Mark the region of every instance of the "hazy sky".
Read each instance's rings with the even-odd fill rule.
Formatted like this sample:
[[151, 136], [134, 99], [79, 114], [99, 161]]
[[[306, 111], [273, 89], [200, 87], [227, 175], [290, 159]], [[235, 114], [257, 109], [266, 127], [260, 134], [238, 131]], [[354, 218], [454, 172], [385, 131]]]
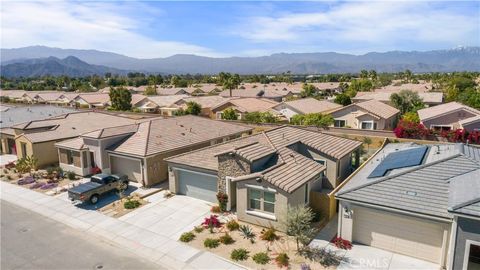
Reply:
[[360, 1], [278, 2], [215, 2], [113, 1], [35, 1], [1, 0], [1, 47], [6, 48], [41, 45], [65, 48], [104, 50], [141, 58], [162, 57], [180, 53], [214, 56], [256, 56], [282, 52], [319, 52], [332, 51], [359, 54], [371, 51], [447, 49], [458, 46], [480, 46], [480, 1], [461, 2], [391, 1], [372, 2]]

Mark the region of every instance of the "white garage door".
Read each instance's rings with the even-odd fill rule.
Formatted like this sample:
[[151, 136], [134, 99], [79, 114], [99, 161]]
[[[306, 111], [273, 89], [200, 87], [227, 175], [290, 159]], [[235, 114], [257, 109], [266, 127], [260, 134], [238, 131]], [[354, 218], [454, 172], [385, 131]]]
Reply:
[[181, 194], [196, 198], [214, 203], [217, 202], [216, 193], [217, 195], [217, 176], [213, 175], [201, 174], [189, 171], [178, 170], [178, 176], [179, 194]]
[[141, 165], [139, 160], [137, 160], [126, 158], [114, 156], [110, 156], [111, 168], [111, 170], [112, 174], [127, 175], [128, 179], [132, 181], [139, 182], [141, 182], [142, 176], [141, 169]]
[[386, 214], [385, 212], [371, 209], [356, 207], [354, 210], [353, 233], [353, 241], [394, 252], [440, 264], [444, 228], [446, 228], [446, 224], [427, 220], [390, 213]]

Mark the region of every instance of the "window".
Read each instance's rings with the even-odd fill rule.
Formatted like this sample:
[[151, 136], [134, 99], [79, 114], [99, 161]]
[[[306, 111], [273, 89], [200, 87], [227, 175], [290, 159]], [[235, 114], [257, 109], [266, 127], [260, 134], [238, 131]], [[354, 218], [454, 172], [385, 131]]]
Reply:
[[248, 188], [248, 207], [250, 210], [261, 211], [270, 213], [274, 213], [275, 203], [275, 193], [259, 189], [253, 188]]
[[22, 156], [23, 158], [27, 157], [27, 148], [26, 143], [21, 142], [21, 146]]
[[334, 123], [334, 127], [345, 127], [346, 125], [346, 121], [344, 120], [335, 120]]
[[308, 204], [309, 200], [309, 185], [308, 182], [305, 186], [304, 200], [305, 204]]
[[370, 130], [374, 129], [374, 125], [373, 121], [369, 121], [365, 122], [361, 122], [361, 129], [370, 129]]
[[67, 164], [71, 164], [69, 165], [73, 164], [73, 152], [71, 150], [67, 150]]
[[475, 241], [467, 240], [467, 246], [465, 251], [464, 268], [469, 270], [472, 269], [477, 269], [480, 264], [480, 243]]

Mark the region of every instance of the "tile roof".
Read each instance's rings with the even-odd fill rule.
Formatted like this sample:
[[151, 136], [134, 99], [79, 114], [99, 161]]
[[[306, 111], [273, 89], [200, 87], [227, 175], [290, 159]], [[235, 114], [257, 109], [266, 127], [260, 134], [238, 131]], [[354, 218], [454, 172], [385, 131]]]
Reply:
[[341, 108], [337, 109], [340, 110], [352, 106], [357, 106], [366, 111], [377, 116], [382, 118], [387, 119], [399, 113], [400, 111], [394, 107], [391, 106], [379, 101], [375, 100], [368, 100], [366, 101], [360, 102], [348, 105], [348, 106]]
[[148, 99], [152, 102], [159, 106], [160, 108], [167, 107], [174, 107], [175, 104], [185, 98], [189, 96], [187, 95], [181, 94], [183, 95], [166, 95], [152, 96], [148, 96]]
[[375, 91], [384, 92], [398, 92], [402, 90], [410, 90], [416, 92], [427, 92], [433, 89], [433, 84], [429, 82], [421, 82], [417, 84], [413, 83], [407, 83], [401, 84], [403, 83], [395, 84], [391, 84], [380, 88], [375, 90]]
[[96, 104], [100, 103], [105, 104], [110, 102], [110, 99], [109, 94], [97, 93], [82, 93], [78, 95], [78, 98], [80, 98], [84, 100], [86, 102], [90, 104]]
[[260, 158], [275, 154], [279, 156], [280, 160], [274, 165], [265, 169], [265, 170], [236, 178], [235, 180], [239, 181], [261, 176], [267, 181], [275, 185], [288, 192], [292, 192], [300, 186], [318, 176], [326, 168], [317, 162], [302, 155], [291, 149], [292, 145], [301, 143], [313, 148], [325, 154], [338, 159], [353, 151], [361, 145], [361, 142], [289, 126], [284, 126], [272, 130], [205, 148], [172, 157], [167, 159], [168, 163], [177, 164], [206, 169], [213, 171], [218, 171], [218, 155], [230, 152], [234, 153], [251, 162]]
[[160, 95], [176, 95], [189, 93], [183, 88], [157, 88], [157, 94]]
[[476, 179], [475, 171], [480, 170], [480, 148], [459, 144], [428, 145], [427, 153], [420, 165], [391, 170], [385, 176], [374, 178], [368, 178], [370, 174], [388, 154], [414, 148], [423, 147], [412, 143], [400, 143], [398, 144], [388, 144], [380, 151], [341, 188], [336, 194], [337, 198], [386, 207], [443, 218], [451, 218], [450, 208], [454, 205], [459, 205], [458, 201], [475, 203], [475, 197], [480, 200], [480, 196], [472, 179]]
[[229, 100], [231, 98], [227, 98], [215, 95], [211, 95], [213, 96], [205, 96], [191, 97], [187, 97], [183, 98], [183, 102], [181, 103], [186, 103], [192, 101], [197, 103], [200, 104], [202, 108], [211, 108], [216, 106], [224, 102]]
[[76, 150], [81, 150], [85, 148], [84, 142], [83, 138], [79, 137], [71, 139], [67, 140], [66, 140], [56, 143], [55, 144], [56, 147], [73, 149]]
[[[119, 126], [136, 123], [134, 120], [105, 113], [87, 111], [71, 113], [48, 119], [32, 121], [11, 127], [17, 129], [21, 132], [22, 129], [27, 130], [31, 130], [27, 133], [23, 133], [22, 135], [33, 143], [38, 142], [58, 140], [66, 139], [76, 137], [82, 134], [107, 127]], [[38, 128], [38, 132], [34, 130]]]
[[238, 111], [245, 112], [263, 112], [268, 111], [275, 106], [280, 103], [264, 98], [233, 98], [221, 103], [211, 109], [214, 111], [218, 108], [226, 104], [230, 104], [235, 107]]
[[84, 137], [93, 138], [97, 139], [110, 137], [120, 135], [132, 133], [132, 134], [136, 132], [138, 129], [138, 124], [127, 124], [129, 125], [109, 127], [97, 130], [90, 132], [85, 133], [80, 136]]
[[136, 132], [122, 143], [110, 150], [119, 153], [140, 156], [147, 156], [182, 148], [220, 138], [250, 131], [253, 129], [242, 126], [213, 120], [196, 116], [187, 115], [185, 116], [162, 119], [158, 118], [140, 123]]
[[477, 115], [480, 115], [480, 111], [460, 103], [456, 102], [450, 102], [448, 103], [442, 104], [435, 106], [422, 109], [417, 112], [421, 121], [423, 121], [438, 117], [447, 113], [448, 113], [462, 109], [469, 111]]
[[[266, 89], [267, 90], [260, 89], [254, 88], [256, 89], [236, 89], [232, 90], [232, 95], [231, 97], [260, 98], [258, 97], [271, 98], [280, 98], [284, 97], [290, 93], [287, 91], [282, 91]], [[230, 94], [229, 90], [223, 90], [219, 95], [223, 97], [230, 97]]]
[[[384, 102], [390, 102], [390, 96], [394, 93], [392, 92], [357, 92], [356, 96], [351, 100], [355, 101], [359, 101], [373, 99]], [[428, 104], [441, 104], [443, 101], [443, 93], [441, 92], [419, 92], [418, 94], [419, 96], [423, 101], [424, 102]]]
[[75, 109], [48, 105], [33, 105], [31, 106], [21, 106], [10, 108], [4, 111], [0, 115], [0, 124], [1, 128], [9, 127], [23, 123], [31, 121], [40, 120], [49, 118], [70, 113], [77, 111]]
[[138, 103], [142, 101], [147, 98], [146, 96], [139, 94], [132, 94], [131, 101], [132, 106], [134, 106]]
[[284, 102], [282, 103], [290, 107], [296, 111], [303, 114], [316, 113], [320, 113], [327, 112], [332, 110], [337, 109], [342, 107], [343, 106], [329, 101], [323, 100], [318, 100], [314, 98], [302, 98], [304, 99], [300, 99], [291, 101]]

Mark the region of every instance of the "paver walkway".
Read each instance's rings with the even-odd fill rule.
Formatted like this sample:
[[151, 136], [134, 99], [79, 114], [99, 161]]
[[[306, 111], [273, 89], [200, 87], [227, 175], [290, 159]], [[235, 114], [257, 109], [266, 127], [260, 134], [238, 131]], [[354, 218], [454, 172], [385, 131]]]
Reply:
[[[78, 230], [93, 234], [108, 240], [139, 256], [143, 257], [169, 269], [244, 269], [244, 268], [208, 252], [199, 250], [177, 241], [179, 234], [195, 224], [199, 224], [200, 216], [207, 212], [197, 213], [205, 210], [205, 206], [200, 204], [198, 200], [193, 201], [178, 196], [168, 199], [168, 204], [160, 198], [160, 194], [156, 197], [156, 201], [124, 216], [120, 219], [111, 218], [95, 211], [78, 208], [69, 202], [63, 197], [52, 197], [8, 183], [0, 182], [1, 190], [0, 199], [4, 200], [28, 209], [67, 225]], [[178, 220], [184, 220], [181, 224]], [[170, 215], [166, 213], [173, 211]]]

